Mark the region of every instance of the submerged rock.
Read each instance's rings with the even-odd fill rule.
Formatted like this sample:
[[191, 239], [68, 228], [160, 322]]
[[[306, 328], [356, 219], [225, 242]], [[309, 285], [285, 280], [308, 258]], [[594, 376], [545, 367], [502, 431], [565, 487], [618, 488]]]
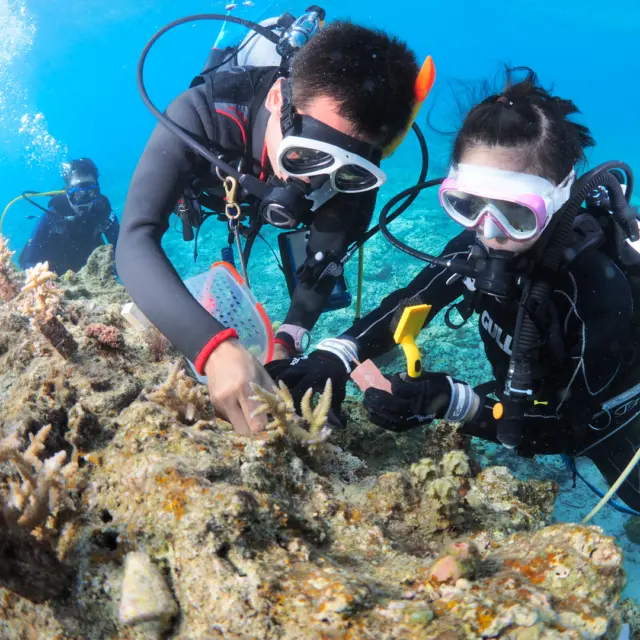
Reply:
[[177, 613], [179, 609], [171, 593], [161, 572], [153, 563], [147, 554], [141, 552], [129, 553], [126, 557], [121, 599], [119, 609], [119, 620], [123, 625], [134, 626], [150, 636], [159, 638], [163, 632], [167, 631], [171, 625], [171, 620]]
[[[25, 555], [18, 564], [21, 575], [33, 575], [32, 589], [17, 589], [17, 581], [3, 580], [0, 590], [0, 639], [128, 640], [145, 636], [174, 640], [246, 639], [281, 640], [335, 638], [394, 640], [505, 638], [616, 638], [622, 620], [618, 602], [624, 581], [620, 549], [596, 527], [549, 525], [557, 487], [551, 482], [516, 480], [505, 467], [480, 470], [467, 455], [467, 442], [452, 425], [443, 422], [405, 434], [390, 434], [368, 423], [358, 400], [347, 401], [348, 425], [312, 451], [277, 430], [248, 439], [237, 435], [208, 409], [206, 390], [185, 377], [174, 353], [150, 349], [145, 339], [124, 324], [119, 312], [127, 293], [111, 278], [110, 252], [101, 250], [87, 269], [61, 280], [60, 320], [80, 345], [74, 361], [66, 361], [20, 316], [20, 296], [0, 306], [0, 438], [15, 434], [24, 442], [45, 424], [52, 424], [47, 453], [78, 448], [80, 468], [71, 491], [75, 509], [59, 509], [46, 523], [48, 565], [36, 566], [40, 554]], [[123, 338], [117, 349], [104, 349], [83, 334], [94, 323], [115, 328]], [[50, 589], [42, 575], [65, 567], [63, 589]], [[0, 466], [0, 487], [8, 483], [12, 470]], [[28, 549], [43, 542], [36, 530], [26, 541]], [[627, 606], [624, 620], [634, 618]]]

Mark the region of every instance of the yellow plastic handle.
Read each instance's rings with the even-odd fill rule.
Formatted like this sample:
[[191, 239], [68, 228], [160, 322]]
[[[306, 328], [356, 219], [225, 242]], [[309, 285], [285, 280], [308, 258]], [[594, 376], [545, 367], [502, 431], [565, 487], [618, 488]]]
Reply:
[[403, 349], [407, 363], [407, 372], [410, 378], [415, 378], [419, 377], [422, 369], [420, 352], [412, 336], [407, 336], [401, 340], [401, 345]]
[[394, 341], [402, 346], [407, 362], [407, 370], [409, 377], [416, 378], [420, 376], [422, 369], [420, 353], [416, 345], [415, 340], [425, 323], [427, 317], [431, 309], [431, 305], [422, 304], [405, 308], [394, 334]]

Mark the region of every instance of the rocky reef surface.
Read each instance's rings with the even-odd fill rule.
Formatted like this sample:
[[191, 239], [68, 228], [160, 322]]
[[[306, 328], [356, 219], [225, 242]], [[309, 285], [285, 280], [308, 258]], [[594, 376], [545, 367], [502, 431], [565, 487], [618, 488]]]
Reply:
[[[261, 639], [340, 638], [356, 640], [491, 638], [535, 639], [620, 637], [623, 621], [637, 629], [640, 615], [631, 602], [619, 602], [625, 579], [620, 548], [597, 527], [550, 523], [557, 487], [550, 481], [517, 481], [505, 467], [479, 468], [455, 425], [444, 423], [398, 436], [372, 426], [355, 400], [347, 401], [348, 426], [323, 438], [303, 438], [282, 419], [258, 438], [241, 438], [211, 412], [206, 391], [186, 373], [188, 367], [157, 332], [138, 333], [126, 324], [119, 311], [130, 298], [113, 279], [113, 252], [107, 247], [95, 251], [83, 271], [53, 280], [44, 269], [30, 273], [27, 281], [4, 264], [0, 322], [0, 639]], [[306, 409], [318, 419], [322, 400]]]

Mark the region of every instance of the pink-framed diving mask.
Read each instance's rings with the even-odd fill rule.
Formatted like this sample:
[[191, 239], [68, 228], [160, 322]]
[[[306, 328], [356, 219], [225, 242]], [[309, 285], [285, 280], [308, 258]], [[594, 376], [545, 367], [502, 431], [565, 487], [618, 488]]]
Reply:
[[460, 163], [452, 167], [449, 174], [440, 187], [439, 196], [441, 205], [454, 221], [469, 229], [483, 228], [483, 235], [488, 238], [504, 236], [516, 242], [526, 242], [540, 235], [552, 217], [569, 199], [572, 186], [575, 180], [574, 170], [557, 186], [546, 179], [535, 175], [509, 171], [478, 165]]

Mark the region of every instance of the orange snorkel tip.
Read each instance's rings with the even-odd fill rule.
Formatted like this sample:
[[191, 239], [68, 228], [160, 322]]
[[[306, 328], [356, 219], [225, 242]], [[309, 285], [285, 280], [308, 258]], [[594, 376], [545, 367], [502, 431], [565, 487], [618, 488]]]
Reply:
[[382, 157], [387, 158], [398, 148], [407, 135], [417, 117], [422, 105], [428, 96], [434, 84], [436, 75], [435, 65], [430, 54], [425, 60], [415, 81], [414, 90], [415, 101], [412, 113], [406, 129], [399, 134], [383, 151]]

